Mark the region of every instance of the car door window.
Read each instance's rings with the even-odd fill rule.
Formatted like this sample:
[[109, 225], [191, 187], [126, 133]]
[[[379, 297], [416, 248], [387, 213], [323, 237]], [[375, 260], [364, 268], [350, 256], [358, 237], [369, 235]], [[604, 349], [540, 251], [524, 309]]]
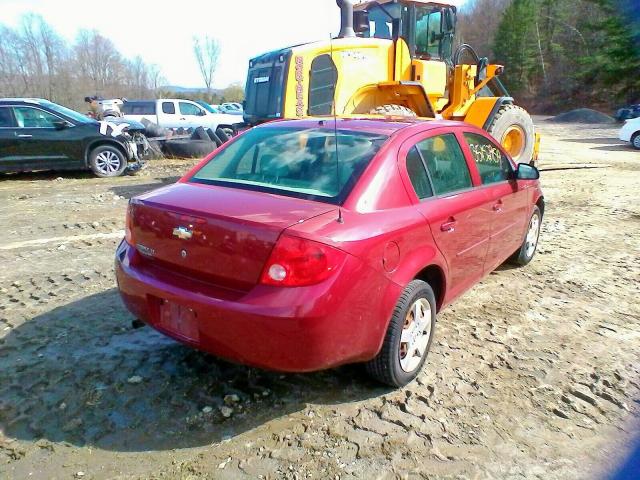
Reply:
[[513, 177], [513, 169], [509, 160], [496, 145], [483, 136], [477, 134], [465, 133], [464, 136], [470, 148], [474, 160], [477, 166], [483, 184], [491, 184], [506, 181]]
[[469, 170], [464, 155], [458, 142], [454, 134], [448, 134], [431, 137], [422, 141], [416, 145], [426, 164], [431, 181], [436, 195], [443, 195], [462, 190], [472, 188], [472, 182]]
[[196, 116], [201, 115], [201, 109], [195, 105], [189, 103], [183, 102], [179, 102], [179, 109], [181, 114], [184, 115], [191, 115]]
[[420, 200], [434, 196], [429, 178], [420, 154], [415, 146], [407, 153], [406, 164], [408, 175], [417, 196]]
[[60, 119], [54, 115], [39, 109], [30, 107], [14, 107], [14, 112], [18, 126], [21, 128], [55, 128], [55, 121], [60, 121]]
[[165, 114], [175, 114], [175, 104], [172, 102], [163, 102], [162, 105], [162, 112]]
[[0, 107], [0, 128], [10, 128], [15, 127], [12, 114], [11, 113], [11, 109], [7, 107]]

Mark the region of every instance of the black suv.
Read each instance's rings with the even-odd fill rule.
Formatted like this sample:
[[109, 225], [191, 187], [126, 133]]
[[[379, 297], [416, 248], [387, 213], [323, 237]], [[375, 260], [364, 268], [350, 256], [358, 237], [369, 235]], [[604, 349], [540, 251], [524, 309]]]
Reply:
[[140, 168], [149, 144], [143, 134], [145, 127], [140, 123], [115, 119], [99, 122], [74, 111], [43, 99], [21, 99], [0, 99], [0, 172], [20, 172], [40, 170], [89, 169], [98, 177], [112, 177]]

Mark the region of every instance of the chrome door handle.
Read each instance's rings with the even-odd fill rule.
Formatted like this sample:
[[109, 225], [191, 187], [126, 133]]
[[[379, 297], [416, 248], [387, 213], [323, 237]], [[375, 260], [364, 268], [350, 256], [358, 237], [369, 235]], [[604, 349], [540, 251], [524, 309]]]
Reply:
[[32, 138], [32, 135], [28, 134], [17, 134], [17, 137], [22, 138]]
[[502, 200], [500, 200], [493, 206], [493, 210], [498, 213], [502, 211], [503, 204]]

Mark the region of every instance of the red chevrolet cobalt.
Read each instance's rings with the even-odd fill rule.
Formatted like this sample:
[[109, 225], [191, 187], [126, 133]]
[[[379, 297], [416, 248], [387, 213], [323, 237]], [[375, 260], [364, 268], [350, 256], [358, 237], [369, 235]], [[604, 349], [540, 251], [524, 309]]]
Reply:
[[294, 372], [314, 371], [352, 362], [365, 362], [369, 374], [392, 386], [404, 386], [420, 372], [432, 342], [437, 312], [509, 258], [522, 266], [530, 262], [536, 250], [544, 206], [537, 169], [527, 164], [515, 165], [499, 145], [483, 131], [467, 124], [443, 121], [338, 119], [273, 122], [247, 131], [209, 156], [177, 183], [131, 199], [127, 214], [126, 237], [116, 251], [118, 286], [127, 308], [138, 318], [172, 338], [227, 359], [269, 369]]

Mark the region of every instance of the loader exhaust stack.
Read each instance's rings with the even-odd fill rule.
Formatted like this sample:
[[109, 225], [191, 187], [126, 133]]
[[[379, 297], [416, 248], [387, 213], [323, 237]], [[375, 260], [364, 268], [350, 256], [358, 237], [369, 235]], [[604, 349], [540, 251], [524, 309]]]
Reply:
[[337, 5], [341, 8], [341, 28], [339, 33], [338, 38], [347, 38], [356, 37], [356, 34], [354, 30], [354, 8], [355, 0], [336, 0]]

